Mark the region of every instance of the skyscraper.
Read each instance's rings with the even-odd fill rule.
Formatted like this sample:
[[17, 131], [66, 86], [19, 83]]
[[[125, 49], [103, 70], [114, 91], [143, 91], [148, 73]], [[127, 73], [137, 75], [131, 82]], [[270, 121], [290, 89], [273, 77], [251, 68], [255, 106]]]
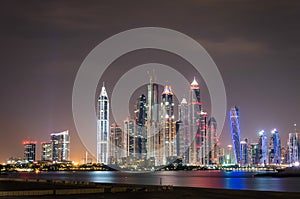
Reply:
[[124, 129], [122, 139], [124, 151], [123, 152], [123, 157], [127, 157], [130, 156], [135, 157], [136, 154], [135, 149], [135, 144], [136, 128], [136, 124], [134, 119], [129, 119], [129, 118], [124, 121]]
[[166, 85], [162, 94], [161, 111], [161, 125], [159, 135], [159, 141], [156, 146], [157, 146], [157, 150], [159, 151], [159, 163], [163, 165], [167, 164], [166, 159], [171, 160], [177, 155], [176, 148], [176, 124], [174, 112], [174, 94], [171, 87]]
[[34, 162], [36, 159], [36, 143], [37, 143], [36, 141], [32, 141], [26, 140], [27, 141], [23, 141], [24, 151], [24, 160], [28, 162]]
[[157, 156], [157, 152], [155, 151], [156, 139], [159, 129], [159, 113], [158, 92], [158, 84], [152, 82], [152, 78], [150, 78], [150, 82], [148, 86], [148, 91], [147, 110], [147, 120], [146, 124], [147, 134], [147, 158], [154, 158]]
[[250, 156], [251, 161], [250, 162], [251, 166], [257, 166], [259, 163], [259, 150], [258, 143], [251, 143], [250, 146], [250, 154], [251, 158]]
[[70, 146], [70, 138], [68, 130], [65, 131], [56, 133], [52, 133], [51, 135], [52, 153], [52, 160], [55, 161], [60, 162], [67, 161], [69, 160]]
[[198, 164], [203, 165], [208, 165], [209, 163], [209, 139], [208, 132], [208, 116], [207, 112], [200, 111], [200, 126], [199, 131], [200, 129], [200, 135], [197, 131], [196, 138], [196, 160]]
[[110, 145], [109, 143], [110, 151], [109, 149], [110, 158], [109, 163], [114, 164], [120, 163], [119, 162], [121, 158], [122, 150], [122, 130], [120, 126], [119, 126], [115, 123], [113, 123], [110, 127]]
[[291, 164], [299, 164], [300, 160], [300, 135], [296, 129], [296, 124], [294, 125], [295, 129], [293, 133], [289, 133], [288, 146], [288, 155], [289, 159], [288, 163]]
[[201, 132], [200, 125], [200, 115], [202, 108], [201, 109], [202, 104], [200, 98], [200, 87], [198, 83], [195, 78], [194, 79], [190, 86], [189, 99], [189, 120], [190, 140], [190, 161], [189, 159], [190, 164], [200, 164], [200, 147], [201, 139], [200, 130]]
[[209, 160], [209, 164], [214, 164], [218, 162], [218, 149], [217, 145], [218, 141], [217, 132], [217, 123], [214, 117], [211, 117], [208, 122], [208, 140]]
[[259, 163], [261, 166], [265, 166], [269, 164], [268, 151], [268, 141], [266, 133], [263, 129], [262, 131], [259, 132], [259, 141], [258, 145], [259, 151]]
[[105, 88], [103, 84], [100, 95], [98, 99], [97, 110], [97, 162], [100, 163], [108, 164], [109, 150], [109, 101], [107, 93]]
[[177, 150], [177, 155], [182, 157], [182, 160], [184, 164], [189, 164], [189, 160], [190, 144], [190, 139], [189, 124], [188, 105], [187, 100], [184, 98], [183, 98], [179, 106], [179, 132], [177, 135], [177, 146], [178, 144]]
[[135, 140], [135, 147], [136, 155], [138, 159], [143, 158], [145, 158], [147, 154], [146, 144], [147, 138], [147, 130], [146, 126], [147, 116], [147, 111], [146, 96], [142, 94], [138, 99], [137, 102], [135, 112], [135, 117], [137, 129]]
[[281, 143], [279, 134], [276, 128], [271, 131], [270, 143], [269, 162], [271, 164], [281, 164]]
[[230, 123], [232, 139], [233, 147], [235, 156], [236, 164], [240, 164], [241, 157], [240, 134], [240, 126], [239, 115], [239, 111], [238, 107], [235, 106], [230, 109]]
[[241, 148], [241, 163], [240, 161], [241, 166], [248, 166], [249, 164], [248, 148], [248, 139], [246, 139], [240, 142]]

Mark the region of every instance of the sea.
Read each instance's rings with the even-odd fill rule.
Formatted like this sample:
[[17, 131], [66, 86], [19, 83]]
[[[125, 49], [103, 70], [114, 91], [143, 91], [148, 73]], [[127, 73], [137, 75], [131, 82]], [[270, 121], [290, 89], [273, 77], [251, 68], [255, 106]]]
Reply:
[[257, 177], [254, 175], [260, 172], [238, 171], [208, 170], [200, 171], [166, 171], [144, 172], [105, 171], [67, 171], [41, 172], [37, 173], [31, 172], [13, 172], [1, 177], [9, 178], [32, 179], [57, 180], [70, 181], [79, 181], [101, 183], [117, 183], [128, 184], [151, 185], [169, 185], [183, 187], [214, 188], [222, 189], [243, 190], [271, 191], [284, 192], [300, 192], [300, 177]]

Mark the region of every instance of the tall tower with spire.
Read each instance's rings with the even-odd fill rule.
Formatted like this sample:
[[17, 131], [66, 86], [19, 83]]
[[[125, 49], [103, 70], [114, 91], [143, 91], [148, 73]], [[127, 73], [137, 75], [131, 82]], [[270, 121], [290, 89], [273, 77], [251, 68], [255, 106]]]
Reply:
[[104, 83], [103, 84], [100, 95], [98, 99], [97, 108], [97, 162], [100, 163], [108, 164], [109, 150], [109, 101], [107, 93], [105, 88]]
[[202, 104], [200, 98], [200, 87], [194, 76], [194, 79], [190, 86], [189, 99], [189, 120], [190, 140], [190, 148], [189, 163], [192, 164], [199, 164], [200, 162], [200, 158], [199, 160], [200, 154], [200, 149], [201, 139], [200, 135], [201, 131], [200, 126], [200, 117], [202, 106], [201, 108]]

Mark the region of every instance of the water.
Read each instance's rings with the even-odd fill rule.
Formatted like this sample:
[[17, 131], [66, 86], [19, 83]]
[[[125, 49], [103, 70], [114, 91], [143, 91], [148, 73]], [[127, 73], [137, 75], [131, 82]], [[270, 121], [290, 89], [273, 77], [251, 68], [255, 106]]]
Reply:
[[157, 185], [161, 183], [164, 185], [183, 186], [188, 187], [215, 188], [219, 188], [239, 190], [248, 190], [271, 191], [300, 192], [299, 186], [300, 182], [300, 177], [284, 178], [260, 177], [254, 177], [255, 172], [248, 172], [234, 171], [230, 172], [220, 171], [165, 171], [146, 173], [133, 172], [101, 171], [61, 171], [59, 172], [41, 172], [37, 174], [25, 172], [15, 173], [11, 173], [5, 177], [28, 179], [36, 179], [59, 180], [80, 181], [84, 181], [100, 183], [117, 183], [134, 184]]

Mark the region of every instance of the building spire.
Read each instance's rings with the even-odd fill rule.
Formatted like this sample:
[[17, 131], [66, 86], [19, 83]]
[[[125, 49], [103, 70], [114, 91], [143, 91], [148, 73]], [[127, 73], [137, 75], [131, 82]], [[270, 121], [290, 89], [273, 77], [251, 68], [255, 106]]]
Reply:
[[199, 85], [194, 76], [194, 79], [192, 83], [191, 82], [191, 86], [198, 86]]

